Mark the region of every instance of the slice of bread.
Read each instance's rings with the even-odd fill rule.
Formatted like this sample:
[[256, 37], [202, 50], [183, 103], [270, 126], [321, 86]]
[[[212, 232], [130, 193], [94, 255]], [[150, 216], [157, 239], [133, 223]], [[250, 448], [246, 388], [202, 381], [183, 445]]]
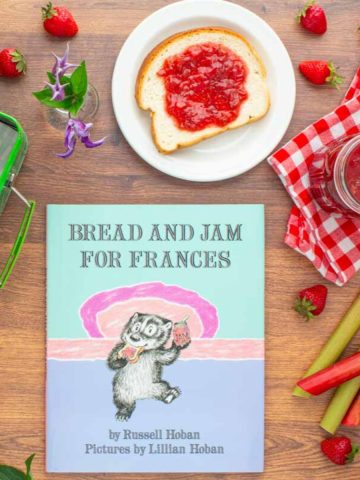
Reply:
[[[142, 109], [150, 112], [152, 120], [152, 137], [157, 148], [161, 153], [168, 154], [180, 148], [193, 145], [203, 140], [228, 130], [234, 129], [262, 118], [267, 112], [270, 106], [270, 99], [266, 81], [266, 73], [264, 65], [256, 52], [246, 39], [234, 31], [219, 27], [210, 27], [191, 30], [176, 34], [166, 39], [153, 49], [145, 59], [139, 71], [136, 83], [136, 99], [138, 106]], [[247, 66], [248, 72], [245, 87], [249, 97], [241, 104], [239, 114], [236, 119], [224, 127], [210, 126], [198, 131], [189, 131], [178, 127], [174, 118], [167, 113], [165, 102], [166, 93], [163, 79], [157, 74], [163, 65], [166, 58], [180, 53], [192, 45], [207, 42], [211, 42], [223, 45], [231, 50], [240, 57]]]

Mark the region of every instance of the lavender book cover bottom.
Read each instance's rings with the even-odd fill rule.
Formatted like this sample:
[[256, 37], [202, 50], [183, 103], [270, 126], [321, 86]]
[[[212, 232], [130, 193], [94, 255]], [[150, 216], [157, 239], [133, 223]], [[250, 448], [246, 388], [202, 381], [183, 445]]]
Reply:
[[263, 472], [264, 434], [264, 210], [262, 205], [49, 205], [47, 212], [47, 315], [47, 472], [121, 472]]

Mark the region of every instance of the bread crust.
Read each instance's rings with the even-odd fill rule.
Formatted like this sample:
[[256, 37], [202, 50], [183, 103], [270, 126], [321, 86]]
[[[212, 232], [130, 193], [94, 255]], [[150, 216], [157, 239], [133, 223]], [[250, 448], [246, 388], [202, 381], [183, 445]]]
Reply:
[[153, 61], [168, 45], [181, 38], [199, 33], [222, 33], [233, 36], [245, 43], [259, 64], [261, 77], [265, 82], [266, 76], [266, 70], [262, 60], [254, 48], [244, 36], [232, 30], [222, 27], [212, 26], [214, 27], [203, 27], [179, 32], [167, 38], [154, 47], [145, 58], [139, 70], [136, 81], [135, 90], [135, 98], [139, 108], [150, 113], [151, 121], [151, 133], [154, 144], [160, 153], [165, 154], [170, 154], [180, 149], [189, 147], [209, 138], [216, 136], [229, 130], [233, 130], [254, 122], [259, 120], [265, 116], [269, 110], [270, 106], [270, 96], [267, 89], [267, 105], [263, 114], [249, 120], [241, 125], [231, 126], [219, 127], [217, 131], [213, 133], [205, 134], [201, 137], [197, 138], [192, 141], [179, 144], [174, 148], [170, 150], [164, 150], [161, 146], [158, 140], [154, 124], [154, 118], [156, 113], [142, 104], [141, 97], [141, 93], [147, 73]]

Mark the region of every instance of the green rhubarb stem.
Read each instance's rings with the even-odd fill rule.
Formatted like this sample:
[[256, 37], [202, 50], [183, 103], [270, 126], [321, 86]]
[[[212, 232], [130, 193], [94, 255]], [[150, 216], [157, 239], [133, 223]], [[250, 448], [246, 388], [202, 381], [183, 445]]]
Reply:
[[[327, 367], [336, 362], [360, 327], [360, 294], [345, 315], [327, 342], [322, 349], [319, 355], [307, 371], [303, 378], [305, 378]], [[296, 386], [293, 391], [293, 395], [301, 397], [309, 397], [312, 395], [299, 388], [301, 387]]]
[[357, 377], [341, 385], [336, 391], [328, 406], [326, 411], [320, 424], [323, 429], [332, 434], [334, 434], [342, 421], [352, 403], [360, 388], [360, 377]]

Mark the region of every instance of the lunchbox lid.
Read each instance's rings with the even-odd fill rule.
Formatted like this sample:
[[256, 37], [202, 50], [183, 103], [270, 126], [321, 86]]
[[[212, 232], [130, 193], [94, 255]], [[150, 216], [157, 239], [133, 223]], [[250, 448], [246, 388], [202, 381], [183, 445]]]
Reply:
[[8, 146], [12, 149], [8, 152], [6, 146], [6, 138], [4, 143], [6, 153], [1, 157], [0, 172], [0, 214], [2, 213], [11, 192], [13, 192], [25, 203], [26, 207], [19, 230], [4, 267], [0, 272], [0, 290], [4, 287], [16, 263], [25, 241], [35, 208], [35, 202], [27, 199], [14, 187], [13, 182], [21, 167], [26, 153], [28, 144], [27, 137], [19, 122], [14, 118], [7, 114], [0, 112], [0, 124], [7, 124], [15, 132], [16, 138], [12, 137]]
[[23, 158], [24, 144], [28, 143], [27, 142], [25, 133], [20, 123], [13, 117], [0, 111], [0, 122], [6, 123], [12, 127], [14, 127], [17, 133], [17, 137], [15, 141], [14, 145], [5, 163], [0, 172], [0, 197], [10, 177], [11, 173], [17, 173], [21, 166]]

